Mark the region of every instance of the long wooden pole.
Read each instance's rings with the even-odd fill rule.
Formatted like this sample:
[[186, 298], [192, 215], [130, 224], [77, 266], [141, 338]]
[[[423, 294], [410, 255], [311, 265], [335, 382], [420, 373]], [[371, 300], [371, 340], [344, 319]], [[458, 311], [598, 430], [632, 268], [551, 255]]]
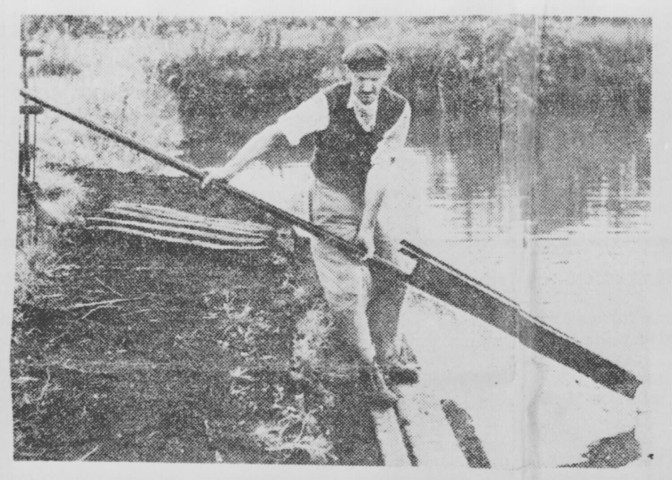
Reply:
[[[25, 89], [21, 89], [20, 94], [25, 97], [42, 106], [120, 143], [191, 176], [201, 182], [205, 177], [206, 172], [192, 165], [142, 143], [127, 135], [100, 124], [92, 120], [68, 111], [48, 101]], [[217, 187], [269, 213], [279, 219], [302, 229], [337, 248], [354, 259], [361, 259], [365, 253], [364, 249], [333, 234], [318, 226], [222, 181], [217, 181]], [[405, 277], [406, 275], [390, 262], [375, 255], [370, 261], [385, 268], [396, 275]]]
[[[573, 369], [600, 384], [631, 399], [641, 383], [634, 375], [582, 346], [575, 340], [523, 311], [518, 303], [406, 242], [402, 242], [402, 251], [418, 260], [417, 266], [410, 275], [389, 261], [375, 255], [368, 261], [402, 281], [476, 316], [487, 323], [505, 332], [533, 350]], [[21, 95], [47, 108], [163, 163], [171, 166], [201, 181], [205, 178], [206, 173], [194, 166], [150, 147], [122, 133], [65, 110], [25, 90], [21, 90]], [[218, 182], [217, 187], [275, 216], [280, 220], [301, 228], [323, 241], [327, 242], [354, 259], [360, 260], [365, 253], [363, 248], [334, 235], [322, 228], [224, 182]]]

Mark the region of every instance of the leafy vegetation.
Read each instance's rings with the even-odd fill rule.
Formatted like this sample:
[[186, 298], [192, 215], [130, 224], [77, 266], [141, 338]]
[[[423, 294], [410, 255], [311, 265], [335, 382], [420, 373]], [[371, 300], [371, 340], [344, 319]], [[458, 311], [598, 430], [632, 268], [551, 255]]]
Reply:
[[[535, 47], [539, 105], [555, 109], [609, 107], [635, 112], [650, 111], [651, 65], [651, 25], [649, 19], [539, 18], [534, 30], [520, 28], [520, 17], [352, 18], [163, 18], [36, 16], [25, 18], [24, 34], [32, 40], [43, 41], [49, 48], [48, 54], [38, 60], [36, 86], [80, 113], [91, 115], [176, 154], [185, 143], [225, 134], [235, 146], [264, 124], [322, 87], [345, 76], [338, 62], [343, 46], [354, 39], [375, 36], [389, 43], [395, 55], [391, 86], [409, 98], [415, 114], [445, 112], [448, 117], [499, 108], [508, 91], [515, 89], [516, 62], [521, 52]], [[149, 171], [157, 168], [126, 149], [61, 119], [51, 119], [41, 148], [49, 162]]]

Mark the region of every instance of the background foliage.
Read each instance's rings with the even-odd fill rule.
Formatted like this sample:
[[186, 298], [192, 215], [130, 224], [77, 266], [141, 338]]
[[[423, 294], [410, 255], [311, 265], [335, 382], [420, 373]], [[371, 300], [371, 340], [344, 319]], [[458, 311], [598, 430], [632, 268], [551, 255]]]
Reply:
[[[441, 122], [476, 111], [495, 111], [516, 87], [514, 79], [519, 52], [535, 47], [538, 106], [543, 109], [617, 109], [633, 113], [650, 112], [651, 70], [651, 24], [649, 19], [627, 19], [540, 17], [534, 33], [520, 28], [519, 17], [423, 17], [405, 18], [317, 17], [287, 18], [174, 18], [33, 16], [24, 18], [24, 38], [45, 44], [49, 50], [32, 68], [38, 88], [52, 92], [77, 111], [89, 113], [133, 134], [140, 134], [148, 142], [176, 152], [187, 141], [204, 139], [223, 131], [237, 145], [256, 130], [322, 87], [345, 76], [339, 60], [344, 45], [359, 38], [374, 36], [390, 44], [394, 53], [394, 68], [390, 85], [408, 98], [416, 115], [442, 113]], [[115, 168], [150, 169], [137, 155], [76, 127], [66, 127], [61, 119], [53, 119], [48, 132], [61, 132], [42, 145], [53, 163], [92, 164], [96, 158], [113, 158]], [[80, 151], [63, 154], [74, 144]]]

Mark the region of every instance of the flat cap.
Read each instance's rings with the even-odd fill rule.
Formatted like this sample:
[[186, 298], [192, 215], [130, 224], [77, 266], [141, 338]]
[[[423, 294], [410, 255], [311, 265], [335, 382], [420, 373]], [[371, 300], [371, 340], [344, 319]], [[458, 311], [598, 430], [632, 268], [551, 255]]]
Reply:
[[356, 42], [347, 47], [343, 53], [342, 60], [351, 70], [356, 71], [379, 70], [383, 70], [387, 67], [389, 60], [389, 48], [383, 43], [377, 40], [371, 39], [367, 39]]

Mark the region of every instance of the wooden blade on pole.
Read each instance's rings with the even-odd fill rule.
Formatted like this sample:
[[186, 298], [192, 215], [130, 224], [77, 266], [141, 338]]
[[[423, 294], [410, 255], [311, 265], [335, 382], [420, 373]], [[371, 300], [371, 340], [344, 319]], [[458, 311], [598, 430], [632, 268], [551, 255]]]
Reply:
[[[465, 274], [442, 262], [406, 242], [402, 251], [419, 260], [415, 270], [410, 276], [392, 263], [378, 256], [374, 256], [368, 262], [386, 270], [391, 275], [469, 313], [509, 334], [531, 349], [571, 368], [609, 389], [633, 399], [637, 388], [641, 383], [634, 375], [596, 354], [561, 332], [537, 320], [530, 314], [521, 310], [517, 303], [512, 301]], [[194, 166], [148, 146], [124, 134], [68, 111], [21, 88], [20, 94], [28, 99], [163, 163], [173, 167], [201, 181], [205, 178], [206, 173]], [[337, 248], [353, 259], [361, 259], [364, 253], [363, 248], [333, 234], [318, 226], [224, 182], [217, 182], [216, 186], [234, 196], [263, 210], [279, 219], [302, 229]]]

